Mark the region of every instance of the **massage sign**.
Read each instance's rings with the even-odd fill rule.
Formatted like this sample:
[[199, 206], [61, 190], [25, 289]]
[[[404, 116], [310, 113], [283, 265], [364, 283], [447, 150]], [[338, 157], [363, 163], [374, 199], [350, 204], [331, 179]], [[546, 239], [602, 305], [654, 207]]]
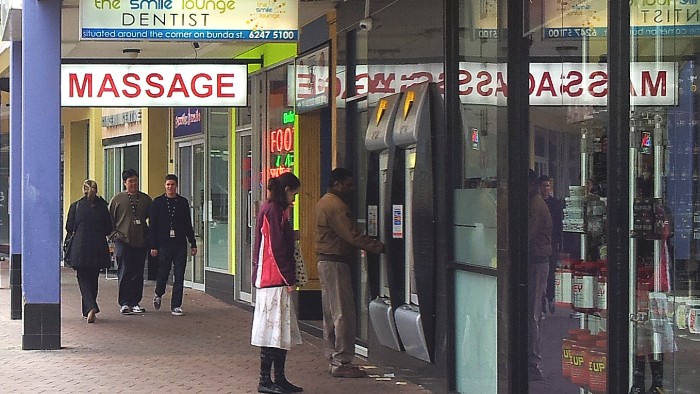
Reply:
[[212, 107], [238, 107], [247, 105], [247, 66], [235, 64], [146, 65], [90, 64], [63, 64], [61, 68], [61, 105], [67, 107], [168, 107], [189, 106]]

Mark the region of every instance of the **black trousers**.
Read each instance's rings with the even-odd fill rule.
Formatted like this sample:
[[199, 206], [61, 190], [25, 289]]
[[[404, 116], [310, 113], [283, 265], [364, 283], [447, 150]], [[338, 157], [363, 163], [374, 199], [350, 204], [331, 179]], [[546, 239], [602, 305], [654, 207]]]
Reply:
[[82, 313], [85, 318], [90, 310], [95, 309], [99, 313], [99, 308], [97, 304], [98, 288], [98, 284], [100, 269], [96, 268], [78, 268], [76, 271], [76, 275], [82, 298]]
[[132, 307], [137, 305], [141, 302], [143, 295], [143, 291], [144, 269], [147, 252], [147, 247], [132, 247], [120, 241], [115, 241], [116, 251], [116, 255], [118, 266], [118, 278], [119, 284], [118, 301], [120, 306], [127, 306]]

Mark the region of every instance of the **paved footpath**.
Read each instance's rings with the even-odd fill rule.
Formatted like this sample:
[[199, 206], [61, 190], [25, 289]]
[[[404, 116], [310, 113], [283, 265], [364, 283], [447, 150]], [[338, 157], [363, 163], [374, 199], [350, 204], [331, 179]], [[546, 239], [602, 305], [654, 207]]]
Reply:
[[[144, 315], [120, 316], [116, 302], [117, 282], [101, 275], [98, 301], [101, 309], [95, 324], [87, 324], [81, 315], [79, 291], [73, 269], [62, 269], [62, 349], [53, 351], [21, 351], [22, 321], [10, 319], [10, 291], [7, 287], [7, 262], [2, 262], [0, 297], [0, 393], [256, 393], [259, 372], [259, 348], [250, 345], [251, 312], [225, 303], [199, 291], [185, 289], [183, 308], [187, 315], [180, 318], [169, 314], [169, 286], [160, 311], [154, 311], [151, 303], [154, 284], [146, 281], [142, 305], [148, 310]], [[360, 379], [340, 379], [330, 377], [322, 355], [320, 339], [304, 333], [304, 343], [288, 352], [287, 375], [290, 381], [304, 387], [306, 393], [428, 393], [422, 387], [402, 379], [399, 372], [383, 368], [367, 369], [374, 378]], [[358, 365], [373, 367], [358, 358]]]

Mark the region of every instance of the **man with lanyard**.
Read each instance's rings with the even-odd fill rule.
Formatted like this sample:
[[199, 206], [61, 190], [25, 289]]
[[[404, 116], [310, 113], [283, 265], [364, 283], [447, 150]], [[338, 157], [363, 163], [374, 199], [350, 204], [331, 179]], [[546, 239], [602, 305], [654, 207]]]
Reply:
[[196, 242], [192, 225], [189, 203], [187, 199], [177, 194], [178, 178], [173, 173], [165, 176], [165, 194], [159, 196], [154, 199], [151, 209], [150, 220], [151, 230], [150, 234], [151, 246], [150, 252], [152, 256], [159, 257], [159, 269], [153, 304], [156, 310], [160, 309], [171, 267], [174, 266], [174, 277], [171, 300], [171, 315], [176, 316], [184, 315], [182, 308], [184, 277], [187, 259], [187, 240], [190, 244], [190, 255], [195, 256], [197, 252]]
[[110, 214], [116, 230], [111, 236], [115, 243], [115, 250], [118, 267], [119, 290], [118, 299], [121, 314], [142, 313], [146, 311], [139, 305], [143, 295], [143, 285], [144, 267], [147, 254], [148, 228], [147, 221], [152, 201], [148, 195], [139, 191], [139, 180], [138, 173], [132, 169], [123, 170], [122, 177], [125, 190], [112, 198], [109, 207]]

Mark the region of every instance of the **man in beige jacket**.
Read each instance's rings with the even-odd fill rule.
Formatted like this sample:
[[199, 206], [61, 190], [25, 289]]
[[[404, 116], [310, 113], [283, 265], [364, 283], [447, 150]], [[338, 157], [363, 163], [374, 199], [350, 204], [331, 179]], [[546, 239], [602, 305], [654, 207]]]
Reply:
[[356, 318], [354, 297], [351, 278], [352, 274], [351, 266], [356, 260], [356, 249], [363, 249], [373, 253], [383, 253], [384, 244], [369, 237], [362, 232], [351, 213], [349, 204], [354, 188], [353, 178], [349, 169], [337, 168], [331, 172], [328, 191], [319, 201], [316, 206], [317, 229], [316, 234], [316, 249], [318, 261], [318, 268], [322, 291], [323, 325], [325, 348], [325, 355], [330, 364], [329, 369], [333, 377], [358, 378], [366, 377], [366, 372], [351, 363], [355, 355], [354, 348], [356, 332]]

